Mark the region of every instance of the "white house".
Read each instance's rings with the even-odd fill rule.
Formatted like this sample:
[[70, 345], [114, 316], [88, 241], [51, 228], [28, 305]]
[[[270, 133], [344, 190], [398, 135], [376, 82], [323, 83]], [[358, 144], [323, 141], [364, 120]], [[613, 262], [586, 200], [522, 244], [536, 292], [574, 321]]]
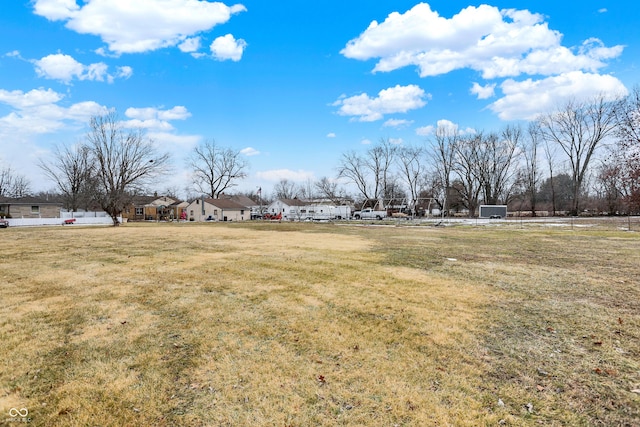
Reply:
[[232, 200], [228, 199], [196, 198], [186, 207], [187, 219], [191, 221], [241, 221], [250, 219], [250, 209]]
[[250, 216], [247, 218], [255, 218], [260, 216], [262, 210], [260, 204], [254, 200], [249, 197], [241, 195], [221, 195], [220, 198], [225, 199], [229, 199], [241, 205], [246, 207], [250, 212]]
[[336, 206], [329, 204], [309, 202], [296, 199], [278, 199], [270, 204], [267, 208], [267, 212], [273, 215], [282, 214], [282, 220], [323, 220], [346, 219], [350, 218], [352, 209], [348, 206]]
[[278, 199], [267, 206], [267, 212], [273, 215], [282, 214], [282, 220], [303, 220], [307, 218], [308, 209], [309, 203], [298, 199]]

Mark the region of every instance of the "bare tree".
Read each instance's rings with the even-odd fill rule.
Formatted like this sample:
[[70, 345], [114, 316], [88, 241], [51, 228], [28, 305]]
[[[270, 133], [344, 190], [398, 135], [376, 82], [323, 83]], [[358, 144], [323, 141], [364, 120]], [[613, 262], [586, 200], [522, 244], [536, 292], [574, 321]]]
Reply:
[[172, 186], [167, 186], [162, 193], [163, 194], [174, 199], [179, 200], [181, 197], [182, 192], [179, 186], [174, 185]]
[[393, 145], [389, 140], [382, 139], [378, 144], [370, 149], [363, 155], [359, 155], [353, 151], [343, 154], [340, 165], [338, 169], [338, 178], [345, 178], [354, 183], [365, 202], [372, 201], [379, 201], [383, 199], [391, 193], [396, 184], [392, 169], [396, 153], [397, 146]]
[[342, 155], [338, 169], [338, 178], [344, 178], [353, 183], [364, 200], [375, 199], [376, 194], [374, 191], [375, 186], [371, 183], [370, 171], [366, 164], [365, 159], [354, 151], [350, 151]]
[[424, 149], [420, 147], [410, 147], [406, 146], [397, 150], [397, 156], [400, 173], [409, 191], [410, 200], [408, 204], [412, 213], [415, 213], [415, 209], [424, 179], [425, 179]]
[[302, 199], [310, 201], [316, 199], [315, 187], [314, 182], [309, 178], [302, 183], [298, 187], [298, 197]]
[[95, 168], [92, 157], [90, 148], [85, 145], [76, 145], [70, 148], [68, 147], [56, 147], [49, 162], [41, 160], [39, 166], [49, 178], [55, 182], [58, 191], [63, 195], [66, 208], [72, 211], [76, 211], [82, 207], [86, 209], [92, 200], [92, 196], [95, 191]]
[[538, 122], [533, 121], [529, 123], [527, 131], [527, 138], [523, 139], [522, 148], [522, 152], [524, 159], [524, 165], [522, 171], [522, 178], [525, 192], [529, 202], [532, 216], [536, 217], [536, 207], [538, 187], [540, 182], [539, 157], [540, 139], [541, 139], [539, 126]]
[[617, 142], [612, 149], [614, 154], [610, 158], [614, 160], [618, 181], [618, 185], [622, 192], [625, 201], [629, 207], [630, 212], [640, 212], [640, 87], [636, 87], [630, 95], [616, 106], [616, 115], [617, 123], [616, 132]]
[[237, 181], [246, 177], [247, 162], [243, 159], [241, 154], [238, 150], [234, 150], [230, 148], [223, 148], [216, 145], [215, 141], [209, 140], [195, 147], [191, 155], [189, 162], [190, 168], [194, 171], [193, 178], [193, 183], [196, 191], [214, 198], [219, 198], [222, 193], [231, 188], [237, 185]]
[[93, 116], [90, 121], [90, 129], [86, 137], [88, 145], [95, 162], [97, 182], [98, 200], [101, 206], [112, 218], [114, 226], [119, 225], [118, 218], [137, 192], [143, 189], [144, 185], [164, 171], [169, 159], [168, 154], [161, 154], [156, 151], [151, 141], [146, 138], [141, 130], [125, 129], [119, 121], [115, 112], [102, 116]]
[[615, 110], [617, 124], [615, 132], [618, 139], [623, 143], [630, 146], [636, 146], [640, 145], [640, 88], [638, 85], [629, 96], [618, 103]]
[[550, 195], [551, 207], [552, 211], [551, 215], [555, 217], [557, 210], [555, 188], [556, 190], [555, 180], [554, 182], [555, 176], [554, 174], [556, 162], [555, 155], [555, 147], [551, 145], [548, 141], [544, 141], [544, 153], [548, 168], [549, 172], [549, 176], [548, 180], [550, 189]]
[[274, 194], [277, 199], [293, 199], [299, 196], [300, 191], [296, 183], [285, 178], [280, 180], [274, 187]]
[[516, 148], [520, 142], [522, 131], [519, 126], [507, 126], [500, 135], [493, 133], [486, 134], [480, 133], [474, 138], [474, 143], [479, 145], [475, 148], [477, 176], [481, 184], [484, 203], [490, 204], [507, 203], [509, 198], [514, 181]]
[[393, 145], [388, 139], [381, 139], [377, 145], [368, 150], [365, 163], [373, 175], [375, 188], [374, 193], [375, 198], [379, 200], [390, 196], [392, 186], [396, 185], [391, 169], [394, 162], [397, 150], [397, 146]]
[[622, 182], [619, 159], [615, 152], [612, 152], [610, 157], [603, 160], [598, 169], [598, 173], [596, 178], [595, 189], [600, 203], [599, 212], [606, 212], [610, 215], [616, 215], [622, 211], [622, 202], [625, 195], [624, 186]]
[[570, 209], [572, 204], [573, 184], [571, 176], [566, 173], [561, 172], [554, 175], [552, 180], [550, 177], [542, 181], [539, 188], [538, 201], [545, 203], [551, 203], [554, 216], [559, 211], [565, 211]]
[[443, 199], [441, 206], [443, 214], [449, 210], [449, 201], [451, 194], [451, 185], [452, 173], [454, 169], [457, 147], [461, 139], [461, 136], [457, 126], [444, 125], [439, 123], [436, 129], [434, 141], [432, 145], [433, 149], [432, 157], [438, 176], [438, 180], [441, 184], [443, 188]]
[[13, 171], [10, 166], [0, 168], [0, 196], [9, 197], [25, 197], [31, 193], [30, 181], [24, 176]]
[[329, 179], [328, 177], [323, 177], [319, 181], [314, 182], [315, 189], [319, 196], [330, 200], [334, 204], [338, 205], [342, 202], [345, 197], [344, 189], [341, 189], [338, 183]]
[[475, 216], [482, 187], [482, 182], [479, 174], [480, 170], [477, 166], [479, 161], [482, 138], [482, 134], [474, 134], [460, 139], [456, 145], [456, 153], [454, 166], [453, 170], [457, 178], [456, 180], [458, 184], [453, 186], [458, 195], [468, 210], [470, 218]]
[[607, 101], [602, 95], [591, 101], [579, 102], [574, 100], [566, 103], [559, 111], [543, 115], [538, 120], [545, 140], [557, 144], [565, 154], [570, 164], [573, 187], [573, 195], [571, 213], [577, 216], [580, 207], [582, 187], [592, 158], [596, 150], [613, 131], [616, 124], [615, 103]]

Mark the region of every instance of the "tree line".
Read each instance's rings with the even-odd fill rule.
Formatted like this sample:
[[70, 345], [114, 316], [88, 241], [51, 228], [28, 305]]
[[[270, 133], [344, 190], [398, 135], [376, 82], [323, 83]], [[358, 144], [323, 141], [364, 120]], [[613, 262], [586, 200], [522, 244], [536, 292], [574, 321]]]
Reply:
[[[334, 176], [299, 183], [284, 179], [275, 184], [272, 195], [260, 195], [263, 203], [275, 198], [323, 199], [338, 204], [349, 198], [359, 204], [379, 202], [405, 204], [411, 212], [419, 212], [421, 200], [431, 200], [442, 212], [463, 211], [474, 217], [480, 204], [506, 204], [521, 211], [528, 210], [534, 217], [541, 206], [553, 215], [562, 210], [575, 216], [588, 208], [605, 213], [640, 213], [640, 89], [636, 88], [629, 96], [611, 101], [603, 95], [587, 101], [569, 101], [555, 111], [541, 115], [526, 125], [510, 124], [498, 131], [463, 131], [450, 122], [440, 121], [432, 136], [418, 145], [397, 145], [383, 138], [364, 152], [349, 151], [342, 153]], [[136, 194], [146, 194], [170, 171], [168, 154], [160, 152], [141, 130], [125, 128], [115, 112], [91, 118], [85, 140], [72, 145], [56, 147], [49, 159], [40, 161], [39, 167], [54, 183], [67, 209], [76, 210], [96, 205], [108, 213], [117, 226], [119, 216]], [[192, 174], [187, 193], [216, 198], [236, 187], [247, 175], [248, 163], [238, 150], [220, 146], [209, 139], [193, 149], [186, 163]], [[30, 194], [30, 184], [27, 178], [7, 167], [0, 169], [0, 196], [19, 197]], [[168, 188], [165, 192], [177, 194], [181, 190]]]
[[[571, 100], [555, 111], [540, 115], [526, 125], [510, 124], [498, 131], [463, 131], [450, 122], [440, 122], [429, 139], [420, 145], [397, 145], [384, 138], [363, 153], [349, 151], [342, 154], [335, 177], [347, 181], [355, 191], [351, 196], [359, 203], [382, 201], [386, 204], [405, 205], [413, 212], [419, 212], [421, 200], [430, 200], [443, 212], [467, 212], [469, 216], [477, 215], [479, 204], [506, 204], [519, 211], [529, 211], [533, 217], [542, 209], [553, 215], [562, 212], [575, 216], [585, 211], [612, 214], [640, 214], [640, 89], [636, 88], [629, 96], [611, 101], [604, 95], [585, 101]], [[275, 188], [275, 196], [335, 199], [346, 193], [335, 184], [329, 188], [327, 177], [312, 184], [295, 184], [283, 179]]]
[[432, 199], [442, 211], [465, 211], [474, 217], [480, 204], [506, 204], [521, 211], [527, 209], [534, 217], [542, 204], [553, 216], [561, 210], [575, 216], [588, 209], [602, 213], [640, 213], [640, 91], [637, 87], [629, 97], [610, 101], [603, 95], [586, 101], [571, 100], [555, 111], [541, 115], [526, 125], [511, 124], [498, 131], [462, 131], [450, 122], [439, 123], [430, 139], [419, 146], [395, 145], [383, 139], [364, 153], [348, 152], [342, 155], [337, 176], [348, 180], [356, 189], [360, 200], [404, 200], [410, 209], [415, 208], [420, 199]]

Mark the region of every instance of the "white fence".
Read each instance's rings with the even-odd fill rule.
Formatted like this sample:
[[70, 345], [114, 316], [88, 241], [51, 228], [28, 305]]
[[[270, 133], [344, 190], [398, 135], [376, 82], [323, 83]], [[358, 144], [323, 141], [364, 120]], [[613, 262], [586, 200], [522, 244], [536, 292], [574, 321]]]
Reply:
[[[76, 216], [79, 214], [84, 214], [75, 212], [72, 217], [71, 213], [65, 212], [61, 212], [61, 218], [9, 218], [9, 227], [39, 226], [65, 225], [65, 220], [75, 218], [74, 224], [79, 225], [113, 225], [112, 218], [106, 215], [101, 216]], [[119, 220], [122, 224], [122, 219], [120, 216]]]
[[64, 210], [60, 212], [60, 216], [62, 219], [77, 218], [110, 218], [106, 212], [102, 211], [81, 211], [77, 212], [65, 211]]

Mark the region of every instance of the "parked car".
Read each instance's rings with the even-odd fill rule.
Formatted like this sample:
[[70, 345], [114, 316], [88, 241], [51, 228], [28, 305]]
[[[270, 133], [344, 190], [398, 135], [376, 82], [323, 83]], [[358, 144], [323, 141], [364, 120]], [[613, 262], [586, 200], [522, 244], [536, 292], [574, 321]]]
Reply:
[[8, 220], [4, 219], [0, 219], [0, 228], [6, 228], [10, 225], [9, 224]]
[[375, 219], [380, 220], [388, 216], [386, 211], [377, 211], [371, 208], [367, 208], [360, 211], [355, 211], [353, 214], [354, 219], [358, 220], [363, 219]]

